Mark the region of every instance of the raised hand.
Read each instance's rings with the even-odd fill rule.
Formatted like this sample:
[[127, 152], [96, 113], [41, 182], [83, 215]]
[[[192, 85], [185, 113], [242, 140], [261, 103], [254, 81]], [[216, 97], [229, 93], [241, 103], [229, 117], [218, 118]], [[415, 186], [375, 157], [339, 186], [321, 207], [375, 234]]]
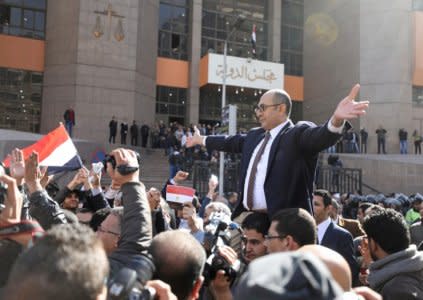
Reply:
[[204, 137], [200, 135], [200, 133], [199, 129], [195, 126], [194, 127], [194, 135], [193, 133], [192, 137], [187, 137], [186, 147], [190, 148], [191, 147], [198, 145], [202, 145], [204, 138]]
[[189, 174], [188, 172], [180, 171], [178, 171], [174, 177], [173, 179], [177, 185], [178, 184], [179, 184], [184, 181], [188, 178]]
[[41, 171], [39, 167], [38, 153], [36, 152], [32, 152], [31, 154], [25, 162], [25, 182], [28, 188], [30, 194], [36, 191], [39, 191], [44, 190], [43, 189], [40, 183], [41, 179], [44, 175]]
[[118, 166], [123, 166], [134, 167], [139, 168], [138, 160], [137, 159], [136, 154], [133, 150], [121, 148], [119, 148], [112, 151], [110, 155], [114, 157], [116, 161], [116, 167], [114, 170], [109, 162], [106, 170], [111, 170], [109, 174], [116, 185], [121, 185], [128, 182], [139, 182], [139, 169], [127, 175], [122, 175], [118, 170]]
[[7, 225], [16, 223], [20, 222], [21, 218], [21, 212], [23, 199], [22, 195], [18, 189], [17, 180], [7, 175], [0, 176], [0, 180], [3, 184], [7, 185], [6, 197], [4, 202], [5, 208], [1, 211], [0, 216], [0, 225]]
[[355, 99], [360, 89], [360, 85], [356, 84], [351, 90], [347, 97], [340, 101], [333, 115], [332, 120], [332, 124], [336, 127], [340, 127], [343, 123], [344, 120], [348, 120], [356, 118], [366, 113], [366, 109], [367, 109], [369, 105], [369, 101], [361, 101], [357, 102]]
[[18, 185], [22, 185], [25, 174], [25, 164], [23, 151], [17, 148], [14, 148], [9, 156], [10, 158], [10, 173], [11, 177], [15, 178], [17, 182]]
[[67, 188], [70, 190], [74, 190], [78, 185], [84, 183], [87, 179], [88, 181], [88, 175], [86, 174], [87, 172], [83, 169], [85, 168], [82, 168], [77, 171], [72, 180], [68, 183]]
[[92, 178], [91, 184], [92, 182], [93, 187], [98, 188], [101, 186], [101, 172], [98, 173], [91, 169], [89, 173], [89, 178]]

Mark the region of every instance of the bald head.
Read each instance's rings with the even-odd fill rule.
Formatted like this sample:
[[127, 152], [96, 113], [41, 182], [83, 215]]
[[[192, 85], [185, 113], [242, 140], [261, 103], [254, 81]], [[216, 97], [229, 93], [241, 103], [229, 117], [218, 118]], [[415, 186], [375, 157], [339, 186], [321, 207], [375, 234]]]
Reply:
[[327, 267], [336, 281], [341, 287], [345, 291], [350, 291], [351, 287], [352, 280], [351, 271], [347, 262], [340, 254], [326, 247], [319, 245], [306, 245], [302, 247], [297, 251], [307, 252], [319, 258]]
[[156, 266], [156, 274], [157, 278], [169, 284], [172, 290], [179, 299], [190, 299], [195, 289], [198, 282], [200, 282], [198, 288], [200, 288], [202, 281], [201, 277], [206, 258], [205, 250], [197, 240], [190, 234], [183, 231], [176, 230], [172, 231], [166, 231], [156, 235], [152, 241], [150, 248], [150, 252], [154, 259]]
[[288, 118], [290, 116], [292, 103], [291, 99], [289, 95], [285, 90], [281, 89], [272, 89], [263, 94], [264, 95], [269, 95], [272, 99], [272, 103], [275, 104], [285, 104], [285, 113]]

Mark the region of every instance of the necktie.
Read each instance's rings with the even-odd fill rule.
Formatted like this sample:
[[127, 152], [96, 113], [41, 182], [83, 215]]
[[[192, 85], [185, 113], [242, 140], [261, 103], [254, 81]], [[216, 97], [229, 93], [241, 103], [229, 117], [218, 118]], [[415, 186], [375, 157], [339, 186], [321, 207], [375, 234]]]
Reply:
[[252, 210], [253, 206], [253, 197], [255, 181], [257, 171], [257, 167], [262, 155], [263, 155], [266, 146], [270, 138], [271, 137], [270, 132], [266, 131], [265, 136], [263, 142], [256, 155], [252, 166], [251, 171], [248, 182], [247, 193], [247, 205], [250, 210]]

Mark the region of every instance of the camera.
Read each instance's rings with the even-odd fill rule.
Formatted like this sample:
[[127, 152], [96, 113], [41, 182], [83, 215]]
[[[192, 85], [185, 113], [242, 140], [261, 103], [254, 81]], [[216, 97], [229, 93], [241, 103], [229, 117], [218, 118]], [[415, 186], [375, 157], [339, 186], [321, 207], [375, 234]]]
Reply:
[[137, 167], [132, 166], [124, 165], [117, 166], [115, 157], [112, 155], [106, 155], [104, 160], [103, 163], [105, 170], [106, 172], [107, 170], [107, 163], [109, 163], [113, 166], [112, 167], [113, 170], [117, 168], [118, 172], [122, 175], [128, 175], [138, 170], [140, 165], [141, 165], [141, 158], [139, 153], [135, 151], [138, 163], [139, 166]]
[[204, 285], [208, 286], [212, 280], [216, 278], [217, 271], [223, 270], [228, 278], [231, 286], [236, 279], [239, 269], [239, 265], [231, 265], [224, 257], [219, 254], [219, 247], [226, 245], [232, 247], [236, 252], [241, 252], [241, 242], [242, 232], [240, 227], [235, 223], [231, 222], [230, 217], [221, 212], [213, 212], [210, 216], [210, 223], [206, 226], [205, 243], [205, 248], [209, 248], [211, 254], [208, 256], [203, 273], [204, 279], [205, 277]]
[[146, 256], [141, 256], [140, 264], [137, 268], [137, 271], [126, 267], [121, 268], [118, 272], [108, 283], [108, 300], [152, 300], [156, 297], [156, 292], [153, 288], [145, 286], [146, 282], [152, 279], [155, 271], [155, 266], [151, 258]]

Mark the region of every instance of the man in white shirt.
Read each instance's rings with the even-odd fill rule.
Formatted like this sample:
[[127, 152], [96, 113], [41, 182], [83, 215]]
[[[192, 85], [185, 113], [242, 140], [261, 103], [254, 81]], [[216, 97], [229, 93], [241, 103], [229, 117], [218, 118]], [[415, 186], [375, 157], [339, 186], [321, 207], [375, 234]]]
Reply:
[[240, 194], [239, 201], [233, 214], [233, 219], [245, 211], [253, 211], [266, 212], [271, 216], [280, 209], [298, 207], [305, 209], [312, 214], [312, 207], [311, 202], [313, 187], [313, 182], [318, 153], [332, 145], [341, 137], [343, 127], [350, 128], [344, 121], [363, 115], [368, 105], [368, 101], [358, 102], [354, 100], [359, 90], [358, 83], [352, 89], [349, 95], [340, 102], [331, 117], [324, 125], [318, 126], [310, 122], [300, 122], [295, 125], [290, 121], [291, 101], [290, 96], [283, 90], [274, 89], [264, 93], [255, 109], [256, 116], [261, 124], [260, 128], [251, 129], [246, 135], [224, 136], [201, 136], [197, 128], [192, 138], [187, 139], [187, 147], [198, 145], [205, 145], [208, 149], [242, 154], [240, 169]]
[[353, 239], [351, 234], [346, 230], [335, 224], [330, 217], [330, 213], [332, 208], [332, 199], [330, 193], [326, 190], [320, 189], [314, 191], [313, 198], [314, 217], [317, 225], [317, 236], [318, 244], [329, 248], [341, 254], [349, 264], [351, 270], [353, 281], [358, 278], [358, 272], [359, 268], [354, 255]]

